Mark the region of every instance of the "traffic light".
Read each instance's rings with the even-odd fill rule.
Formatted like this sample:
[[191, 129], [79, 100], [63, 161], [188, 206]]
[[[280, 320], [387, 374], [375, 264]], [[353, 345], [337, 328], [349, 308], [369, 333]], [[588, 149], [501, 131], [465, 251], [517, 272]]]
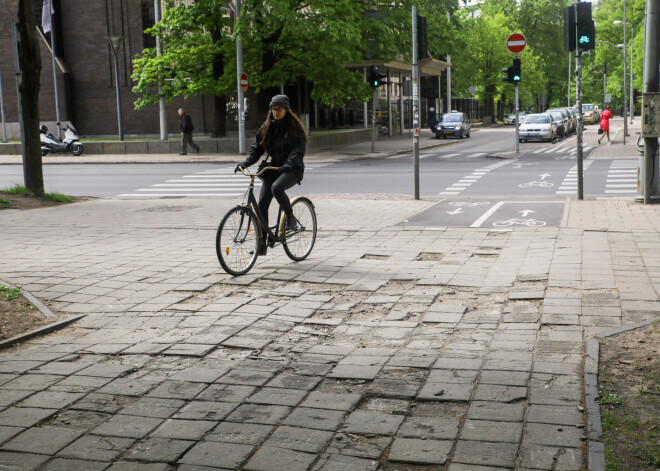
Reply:
[[575, 4], [567, 6], [564, 10], [564, 39], [565, 51], [574, 51], [576, 48], [576, 21]]
[[512, 67], [508, 67], [506, 68], [502, 68], [502, 73], [506, 75], [502, 75], [502, 80], [509, 83], [514, 83], [513, 80]]
[[516, 84], [521, 82], [521, 60], [517, 58], [513, 58], [513, 64], [511, 68], [511, 75], [512, 83]]
[[581, 50], [592, 50], [595, 46], [595, 29], [594, 22], [592, 19], [592, 11], [590, 2], [581, 2], [575, 4], [576, 12], [576, 24], [577, 32], [576, 37], [577, 47]]
[[376, 66], [372, 65], [370, 68], [370, 72], [369, 77], [370, 83], [373, 88], [377, 88], [386, 83], [386, 74], [379, 73]]
[[428, 54], [427, 39], [427, 21], [426, 17], [421, 16], [417, 14], [417, 59], [419, 60], [426, 59]]

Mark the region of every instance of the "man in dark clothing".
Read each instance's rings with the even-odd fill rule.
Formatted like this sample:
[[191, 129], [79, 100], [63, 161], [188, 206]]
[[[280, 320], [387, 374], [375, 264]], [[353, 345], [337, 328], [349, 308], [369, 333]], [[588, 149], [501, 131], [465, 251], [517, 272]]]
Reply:
[[179, 155], [187, 155], [187, 144], [189, 143], [195, 150], [198, 155], [199, 153], [199, 147], [193, 140], [193, 132], [194, 128], [193, 125], [192, 120], [188, 114], [181, 108], [177, 111], [180, 117], [180, 129], [182, 137], [181, 146], [181, 151]]

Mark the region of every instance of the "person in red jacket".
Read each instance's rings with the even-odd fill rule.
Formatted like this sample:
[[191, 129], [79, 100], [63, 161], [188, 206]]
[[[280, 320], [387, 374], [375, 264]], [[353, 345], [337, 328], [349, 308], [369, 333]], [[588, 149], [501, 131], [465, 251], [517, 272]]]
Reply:
[[600, 121], [600, 127], [603, 131], [602, 135], [598, 140], [599, 146], [602, 139], [607, 135], [608, 142], [610, 142], [609, 129], [609, 120], [613, 118], [610, 105], [607, 105], [606, 110], [602, 113]]

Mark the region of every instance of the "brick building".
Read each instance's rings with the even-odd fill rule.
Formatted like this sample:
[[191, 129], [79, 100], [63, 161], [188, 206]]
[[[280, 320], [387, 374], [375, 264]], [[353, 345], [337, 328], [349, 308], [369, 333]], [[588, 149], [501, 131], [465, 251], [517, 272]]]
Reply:
[[[114, 71], [114, 55], [106, 36], [124, 36], [118, 54], [123, 131], [125, 135], [159, 135], [159, 112], [157, 104], [136, 111], [134, 107], [135, 95], [132, 91], [133, 83], [131, 79], [132, 58], [146, 47], [155, 47], [154, 38], [144, 34], [144, 30], [154, 24], [154, 0], [52, 0], [55, 13], [53, 17], [60, 118], [62, 122], [71, 121], [82, 136], [114, 136], [118, 135], [117, 104]], [[5, 0], [0, 11], [0, 69], [4, 107], [9, 138], [18, 138], [18, 116], [12, 24], [17, 18], [18, 0]], [[41, 120], [53, 130], [56, 119], [52, 61], [49, 35], [43, 35], [39, 26], [39, 39], [42, 65], [40, 99]], [[185, 107], [194, 120], [196, 133], [204, 133], [212, 127], [212, 97], [197, 97], [184, 102], [182, 98], [167, 106], [168, 133], [178, 133], [178, 117], [176, 112], [179, 107]], [[37, 25], [42, 25], [42, 0], [34, 0]]]

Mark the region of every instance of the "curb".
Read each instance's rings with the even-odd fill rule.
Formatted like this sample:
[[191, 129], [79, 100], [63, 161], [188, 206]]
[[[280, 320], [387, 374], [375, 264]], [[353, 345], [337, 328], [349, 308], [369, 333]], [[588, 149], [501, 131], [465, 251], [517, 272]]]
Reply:
[[[49, 324], [39, 328], [16, 336], [2, 341], [0, 341], [0, 350], [5, 349], [32, 338], [48, 334], [65, 327], [74, 322], [86, 316], [86, 314], [82, 314]], [[56, 319], [58, 317], [35, 297], [30, 293], [14, 286], [4, 281], [0, 280], [0, 285], [14, 289], [19, 289], [22, 295], [36, 307], [43, 314], [48, 318]]]
[[588, 341], [584, 366], [585, 401], [587, 420], [588, 458], [588, 471], [605, 471], [606, 467], [605, 452], [605, 444], [601, 441], [602, 435], [602, 427], [600, 411], [600, 407], [597, 401], [598, 393], [598, 380], [600, 340], [614, 335], [646, 326], [660, 320], [660, 318], [656, 318], [642, 323], [622, 327], [612, 330], [600, 333]]

